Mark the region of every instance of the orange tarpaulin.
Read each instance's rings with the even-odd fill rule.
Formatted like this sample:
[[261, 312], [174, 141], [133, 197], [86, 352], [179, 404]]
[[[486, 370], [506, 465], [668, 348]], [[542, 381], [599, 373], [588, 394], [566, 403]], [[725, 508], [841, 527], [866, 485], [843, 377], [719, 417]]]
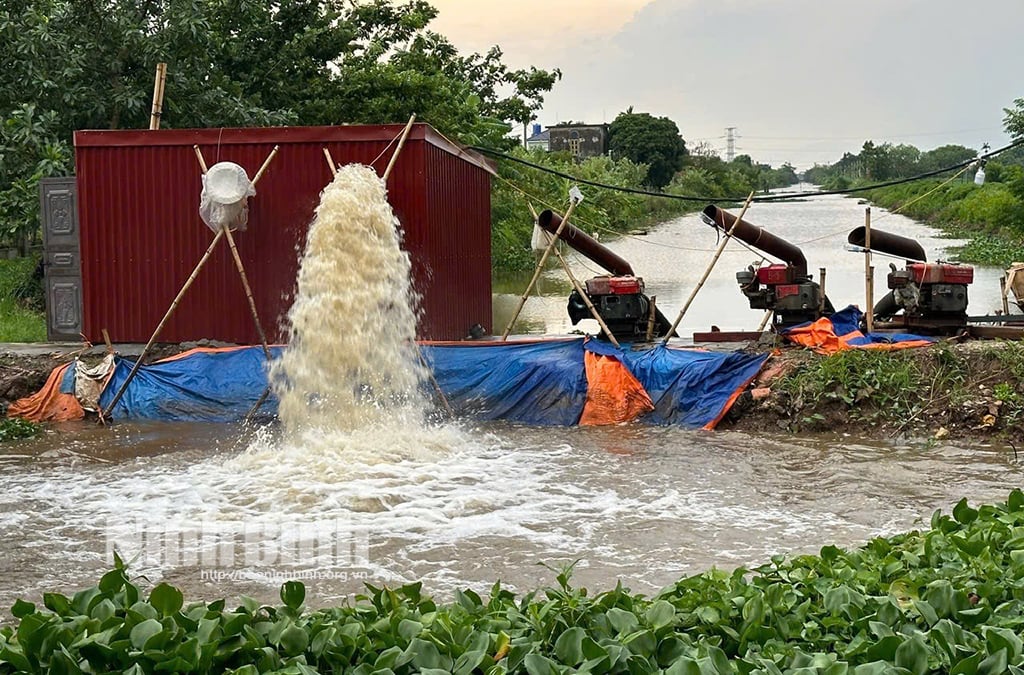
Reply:
[[74, 395], [61, 393], [60, 389], [65, 373], [74, 364], [65, 364], [54, 369], [40, 391], [28, 397], [19, 400], [10, 405], [7, 412], [8, 417], [19, 417], [33, 422], [78, 420], [84, 418], [84, 411]]
[[588, 388], [586, 400], [579, 425], [609, 425], [632, 421], [641, 415], [654, 410], [654, 405], [648, 393], [634, 375], [616, 358], [587, 351], [584, 356], [585, 369]]
[[850, 349], [896, 350], [921, 347], [933, 344], [935, 340], [925, 337], [902, 333], [865, 335], [858, 327], [862, 315], [856, 307], [851, 306], [829, 317], [824, 317], [812, 322], [795, 326], [786, 330], [784, 336], [792, 342], [809, 348], [820, 354], [827, 355]]

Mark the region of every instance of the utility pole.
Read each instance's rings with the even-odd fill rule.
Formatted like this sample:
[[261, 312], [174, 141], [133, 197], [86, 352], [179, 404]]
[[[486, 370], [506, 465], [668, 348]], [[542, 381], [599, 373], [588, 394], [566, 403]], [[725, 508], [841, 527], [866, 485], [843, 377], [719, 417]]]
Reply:
[[727, 140], [726, 161], [731, 163], [735, 156], [735, 146], [736, 134], [735, 136], [736, 127], [726, 127]]

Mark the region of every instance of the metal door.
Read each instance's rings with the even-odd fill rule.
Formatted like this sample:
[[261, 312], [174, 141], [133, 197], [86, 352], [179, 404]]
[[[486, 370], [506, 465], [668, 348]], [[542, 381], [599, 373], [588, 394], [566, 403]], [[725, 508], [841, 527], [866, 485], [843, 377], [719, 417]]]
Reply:
[[40, 180], [41, 219], [43, 232], [47, 339], [51, 341], [81, 341], [83, 327], [81, 265], [75, 177], [60, 177]]

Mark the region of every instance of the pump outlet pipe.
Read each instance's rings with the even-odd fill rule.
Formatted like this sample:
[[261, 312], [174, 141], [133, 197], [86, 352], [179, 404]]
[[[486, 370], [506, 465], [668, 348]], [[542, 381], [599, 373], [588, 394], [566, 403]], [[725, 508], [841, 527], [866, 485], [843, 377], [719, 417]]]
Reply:
[[561, 216], [550, 210], [544, 210], [538, 217], [538, 225], [543, 229], [553, 235], [557, 234], [568, 245], [615, 276], [635, 276], [633, 269], [627, 261], [569, 222], [559, 234], [559, 227], [562, 222]]
[[807, 277], [808, 273], [807, 261], [802, 251], [795, 245], [761, 228], [735, 216], [714, 205], [708, 205], [702, 212], [707, 221], [723, 232], [731, 232], [733, 236], [755, 248], [781, 260], [795, 268], [799, 277]]

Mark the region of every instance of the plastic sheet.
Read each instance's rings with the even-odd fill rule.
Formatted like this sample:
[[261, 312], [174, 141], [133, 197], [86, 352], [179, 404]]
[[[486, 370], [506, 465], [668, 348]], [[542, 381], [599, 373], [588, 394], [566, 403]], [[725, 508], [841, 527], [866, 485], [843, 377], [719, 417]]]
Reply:
[[812, 322], [797, 325], [785, 331], [783, 335], [786, 339], [809, 348], [820, 354], [830, 354], [852, 348], [867, 349], [894, 350], [928, 346], [936, 341], [932, 338], [918, 335], [901, 333], [873, 333], [865, 335], [859, 328], [863, 313], [855, 306], [851, 305], [829, 317], [824, 317]]

